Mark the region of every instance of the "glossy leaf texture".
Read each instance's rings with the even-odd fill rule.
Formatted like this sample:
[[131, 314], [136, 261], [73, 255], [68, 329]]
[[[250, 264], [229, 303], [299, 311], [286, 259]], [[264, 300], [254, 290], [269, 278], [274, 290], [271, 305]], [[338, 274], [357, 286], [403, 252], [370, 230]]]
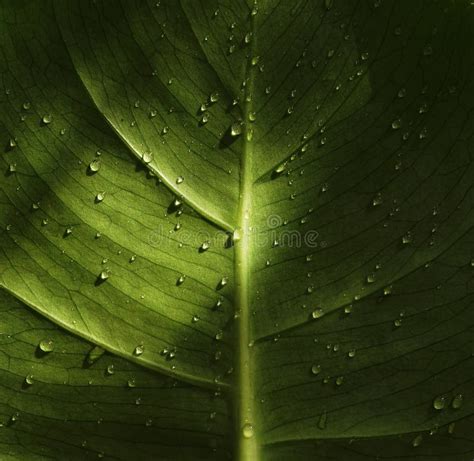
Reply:
[[339, 460], [470, 460], [474, 457], [473, 419], [474, 179], [474, 54], [474, 7], [467, 1], [251, 1], [205, 0], [43, 1], [1, 1], [0, 127], [1, 151], [0, 205], [1, 411], [0, 452], [7, 459], [134, 459]]

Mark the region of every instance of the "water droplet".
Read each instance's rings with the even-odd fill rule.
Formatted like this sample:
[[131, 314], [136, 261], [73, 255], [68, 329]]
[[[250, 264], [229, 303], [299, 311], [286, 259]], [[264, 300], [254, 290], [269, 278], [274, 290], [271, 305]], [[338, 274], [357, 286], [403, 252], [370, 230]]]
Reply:
[[447, 399], [443, 396], [437, 396], [433, 401], [433, 408], [437, 410], [441, 410], [445, 408], [446, 400]]
[[149, 164], [153, 159], [153, 153], [149, 152], [145, 152], [142, 156], [142, 161], [143, 159], [144, 163]]
[[222, 277], [222, 278], [219, 283], [219, 288], [221, 288], [227, 285], [228, 281], [228, 278], [226, 277]]
[[42, 118], [41, 120], [44, 125], [50, 124], [52, 121], [52, 116], [49, 114], [45, 114]]
[[110, 276], [111, 275], [111, 271], [108, 269], [102, 270], [99, 276], [99, 279], [103, 281], [107, 280]]
[[372, 201], [372, 205], [374, 206], [378, 206], [382, 204], [383, 202], [382, 194], [380, 192], [376, 194]]
[[177, 285], [179, 285], [183, 284], [186, 278], [186, 275], [182, 275], [178, 278], [177, 283]]
[[282, 173], [286, 170], [287, 162], [285, 162], [281, 164], [274, 170], [274, 173], [278, 175]]
[[98, 203], [103, 201], [105, 197], [106, 192], [100, 192], [96, 195], [95, 199], [96, 203], [97, 201]]
[[203, 126], [205, 124], [209, 121], [209, 114], [205, 113], [204, 113], [201, 118], [200, 122]]
[[463, 403], [463, 400], [464, 398], [462, 394], [457, 394], [453, 399], [451, 405], [453, 409], [460, 409]]
[[423, 437], [421, 434], [418, 434], [412, 441], [412, 446], [416, 448], [417, 447], [422, 443]]
[[215, 334], [215, 338], [218, 342], [219, 341], [223, 339], [223, 332], [224, 331], [220, 330]]
[[312, 365], [311, 369], [311, 373], [314, 375], [318, 375], [321, 371], [321, 365], [317, 364], [313, 365]]
[[136, 382], [135, 378], [129, 378], [127, 382], [127, 386], [130, 388], [132, 388], [136, 387]]
[[356, 350], [355, 349], [351, 349], [348, 353], [349, 354], [347, 354], [349, 358], [354, 358], [356, 354]]
[[242, 430], [242, 434], [244, 438], [248, 439], [253, 437], [254, 435], [254, 428], [252, 424], [248, 423], [247, 423], [243, 426]]
[[402, 243], [404, 244], [408, 244], [412, 242], [412, 236], [410, 232], [407, 232], [402, 238]]
[[320, 416], [318, 423], [318, 428], [322, 430], [323, 430], [326, 428], [327, 424], [327, 413], [325, 410]]
[[136, 346], [133, 352], [135, 356], [141, 356], [144, 352], [144, 346], [141, 344]]
[[396, 130], [401, 128], [401, 119], [399, 118], [397, 119], [396, 119], [392, 122], [391, 127], [392, 125], [392, 129]]
[[39, 346], [39, 347], [42, 352], [49, 353], [53, 351], [54, 349], [54, 344], [53, 340], [49, 339], [44, 339], [40, 341]]
[[94, 173], [95, 173], [100, 170], [101, 164], [101, 160], [99, 159], [95, 159], [89, 163], [89, 170]]
[[311, 315], [313, 319], [318, 319], [322, 317], [323, 317], [324, 313], [323, 309], [319, 308], [313, 310]]
[[238, 122], [236, 122], [232, 124], [231, 129], [231, 136], [236, 137], [242, 134], [242, 124]]
[[176, 180], [176, 184], [180, 184], [184, 182], [184, 177], [182, 176], [178, 176]]
[[206, 241], [202, 243], [199, 249], [200, 253], [201, 252], [207, 251], [210, 247], [210, 242], [208, 241]]
[[394, 322], [394, 326], [398, 328], [402, 326], [402, 320], [400, 319], [396, 319]]
[[89, 365], [93, 364], [98, 360], [105, 354], [105, 350], [98, 346], [94, 346], [89, 352], [87, 356], [86, 360]]
[[34, 378], [32, 374], [28, 374], [25, 378], [25, 384], [29, 386], [33, 385], [34, 381]]
[[335, 381], [335, 383], [337, 386], [341, 386], [342, 385], [344, 381], [344, 377], [342, 376], [338, 376]]
[[375, 279], [375, 274], [371, 273], [373, 274], [369, 274], [366, 279], [366, 282], [370, 284], [370, 283], [374, 283], [376, 278]]
[[106, 371], [107, 375], [113, 375], [115, 372], [114, 366], [115, 365], [111, 364], [107, 366]]

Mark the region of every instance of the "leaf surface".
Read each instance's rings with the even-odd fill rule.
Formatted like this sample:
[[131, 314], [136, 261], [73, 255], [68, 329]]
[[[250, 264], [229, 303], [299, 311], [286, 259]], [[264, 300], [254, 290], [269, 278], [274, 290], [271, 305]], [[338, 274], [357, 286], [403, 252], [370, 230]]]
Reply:
[[[147, 367], [160, 384], [166, 374], [187, 386], [177, 398], [177, 413], [200, 392], [223, 392], [233, 416], [232, 427], [220, 427], [213, 446], [222, 460], [232, 448], [235, 459], [314, 459], [467, 460], [472, 458], [472, 387], [473, 207], [474, 57], [465, 51], [474, 45], [474, 9], [466, 2], [262, 2], [84, 1], [35, 3], [26, 1], [3, 7], [2, 51], [4, 55], [1, 135], [8, 147], [1, 159], [6, 174], [0, 183], [1, 225], [0, 286], [61, 328], [107, 350], [128, 367]], [[132, 448], [112, 454], [104, 445], [104, 453], [130, 460]], [[193, 459], [185, 449], [170, 456]], [[209, 424], [204, 415], [199, 430]]]

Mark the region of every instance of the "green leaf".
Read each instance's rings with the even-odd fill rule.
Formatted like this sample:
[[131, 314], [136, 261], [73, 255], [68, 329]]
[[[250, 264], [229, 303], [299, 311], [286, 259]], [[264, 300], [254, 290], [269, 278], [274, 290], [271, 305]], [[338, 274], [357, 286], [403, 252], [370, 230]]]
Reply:
[[[6, 429], [0, 444], [11, 459], [83, 458], [91, 454], [117, 459], [342, 460], [364, 459], [466, 461], [474, 456], [472, 378], [474, 207], [474, 111], [474, 9], [468, 2], [326, 1], [137, 1], [20, 1], [2, 5], [0, 136], [6, 147], [0, 159], [5, 174], [0, 181], [0, 281], [5, 335], [11, 335], [0, 370], [6, 384], [0, 394]], [[150, 404], [137, 406], [125, 382], [134, 375], [144, 377], [138, 394]], [[35, 357], [34, 347], [50, 335], [55, 341], [54, 352]], [[41, 384], [21, 387], [32, 365]], [[107, 377], [106, 366], [111, 361], [120, 372]], [[160, 425], [145, 425], [149, 416]]]

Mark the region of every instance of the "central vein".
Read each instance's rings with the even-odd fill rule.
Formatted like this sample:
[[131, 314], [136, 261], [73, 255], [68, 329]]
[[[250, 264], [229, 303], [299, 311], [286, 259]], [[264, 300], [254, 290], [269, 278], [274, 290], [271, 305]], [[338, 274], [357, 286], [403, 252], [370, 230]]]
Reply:
[[237, 355], [236, 359], [237, 375], [235, 402], [236, 429], [237, 451], [237, 460], [242, 461], [258, 461], [259, 453], [257, 440], [258, 424], [256, 420], [255, 397], [253, 386], [254, 376], [252, 359], [251, 355], [252, 345], [250, 315], [251, 311], [250, 296], [251, 245], [252, 187], [253, 180], [252, 163], [253, 150], [252, 141], [252, 129], [250, 125], [252, 110], [253, 84], [254, 76], [253, 63], [255, 44], [255, 19], [251, 14], [250, 25], [250, 51], [247, 59], [245, 77], [245, 86], [243, 106], [244, 127], [243, 134], [243, 150], [241, 162], [239, 207], [238, 218], [240, 238], [235, 245], [235, 256], [237, 327]]

